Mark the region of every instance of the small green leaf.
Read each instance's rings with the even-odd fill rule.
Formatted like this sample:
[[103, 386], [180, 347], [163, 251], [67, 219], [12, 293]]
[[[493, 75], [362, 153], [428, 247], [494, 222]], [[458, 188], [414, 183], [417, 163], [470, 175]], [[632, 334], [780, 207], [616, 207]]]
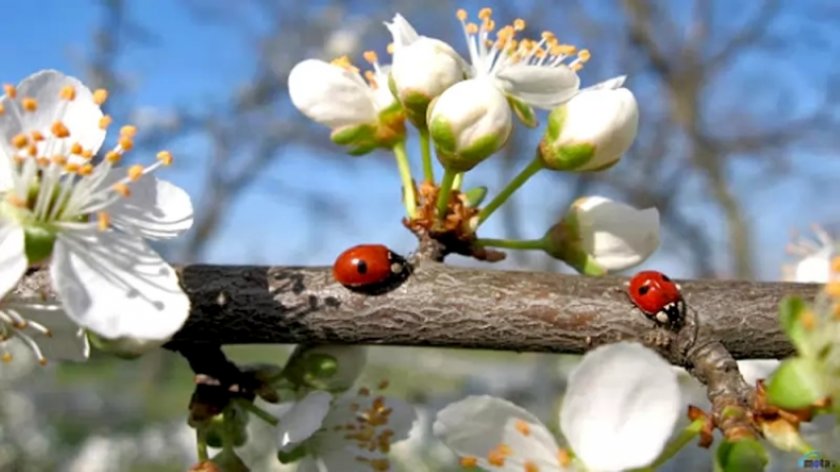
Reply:
[[523, 102], [512, 96], [507, 96], [507, 99], [514, 113], [521, 122], [526, 126], [530, 128], [534, 128], [539, 124], [533, 108]]
[[333, 142], [339, 145], [352, 145], [363, 141], [367, 142], [374, 141], [376, 130], [375, 126], [368, 124], [364, 124], [356, 126], [347, 126], [336, 129], [331, 133], [330, 137]]
[[757, 440], [751, 439], [745, 439], [735, 442], [723, 441], [717, 449], [715, 456], [715, 471], [726, 472], [759, 472], [765, 470], [768, 462], [768, 457], [764, 448]]
[[780, 304], [780, 321], [782, 329], [789, 338], [799, 353], [804, 354], [809, 351], [807, 347], [807, 333], [801, 321], [801, 317], [803, 313], [807, 308], [806, 303], [800, 297], [790, 296], [786, 296]]
[[463, 193], [467, 201], [467, 206], [474, 208], [478, 208], [485, 198], [487, 194], [487, 186], [480, 186], [468, 190]]
[[826, 397], [825, 384], [821, 367], [815, 360], [807, 358], [788, 358], [781, 363], [768, 382], [767, 393], [771, 403], [784, 409], [797, 409], [807, 407]]

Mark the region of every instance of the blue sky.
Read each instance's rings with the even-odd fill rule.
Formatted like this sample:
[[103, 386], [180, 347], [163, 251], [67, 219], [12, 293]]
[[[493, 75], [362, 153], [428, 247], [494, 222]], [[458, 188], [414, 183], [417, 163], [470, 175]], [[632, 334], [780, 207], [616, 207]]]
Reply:
[[[237, 201], [227, 221], [205, 255], [206, 262], [247, 263], [329, 264], [344, 247], [361, 242], [384, 242], [401, 252], [413, 250], [413, 238], [399, 223], [402, 207], [398, 199], [398, 179], [390, 154], [383, 153], [351, 161], [324, 172], [323, 160], [315, 160], [308, 149], [291, 147]], [[128, 2], [129, 19], [152, 34], [148, 44], [130, 43], [118, 63], [118, 70], [130, 79], [130, 104], [166, 110], [181, 105], [197, 108], [219, 105], [256, 67], [251, 51], [267, 20], [244, 8], [232, 11], [233, 16], [246, 19], [252, 30], [250, 35], [218, 23], [198, 21], [182, 2], [167, 0]], [[2, 81], [14, 83], [42, 68], [55, 68], [79, 77], [102, 13], [96, 1], [47, 0], [39, 2], [18, 2], [9, 10], [0, 35], [0, 53], [5, 58]], [[762, 279], [774, 279], [778, 275], [790, 229], [804, 229], [812, 222], [835, 221], [837, 216], [830, 189], [808, 187], [801, 178], [783, 178], [771, 183], [758, 174], [755, 164], [741, 162], [729, 168], [738, 193], [745, 196], [744, 209], [753, 225], [758, 245], [756, 258]], [[741, 94], [762, 94], [761, 87], [772, 89], [765, 94], [770, 112], [780, 99], [777, 83], [794, 81], [797, 74], [812, 77], [812, 89], [798, 89], [791, 109], [806, 110], [820, 104], [831, 63], [805, 51], [795, 57], [778, 57], [778, 73], [766, 74], [767, 57], [743, 57], [724, 79], [732, 86], [712, 95], [711, 100], [733, 100]], [[184, 156], [174, 168], [161, 175], [185, 187], [195, 198], [199, 198], [208, 146], [201, 138], [188, 138], [173, 144], [175, 156]], [[550, 176], [539, 174], [516, 196], [534, 212], [545, 212], [571, 195]], [[328, 215], [314, 222], [312, 208], [282, 192], [290, 186], [293, 194], [321, 189], [320, 194], [340, 202], [344, 215]], [[829, 179], [840, 175], [840, 163], [811, 153], [791, 160], [800, 170]], [[679, 277], [690, 275], [679, 254], [661, 252], [644, 266], [664, 269]], [[467, 177], [467, 186], [484, 184], [496, 189], [502, 184], [496, 166], [483, 165]], [[719, 227], [718, 245], [724, 236], [717, 211], [697, 200], [685, 202], [712, 227]], [[544, 231], [546, 218], [522, 215], [524, 233], [537, 238]], [[351, 13], [387, 20], [394, 12], [367, 7], [350, 8]], [[487, 224], [486, 236], [503, 236], [497, 217]], [[785, 18], [773, 27], [782, 30], [807, 26]], [[593, 8], [608, 22], [610, 11], [602, 2]], [[634, 164], [625, 160], [610, 172], [622, 172]], [[444, 20], [459, 28], [451, 11]], [[463, 6], [475, 10], [480, 4], [469, 1]], [[699, 181], [687, 181], [686, 186], [700, 186]], [[381, 49], [384, 43], [362, 46]], [[584, 75], [584, 81], [604, 79]], [[381, 41], [388, 40], [382, 27]], [[736, 25], [738, 19], [722, 20]], [[645, 126], [643, 105], [641, 126]]]

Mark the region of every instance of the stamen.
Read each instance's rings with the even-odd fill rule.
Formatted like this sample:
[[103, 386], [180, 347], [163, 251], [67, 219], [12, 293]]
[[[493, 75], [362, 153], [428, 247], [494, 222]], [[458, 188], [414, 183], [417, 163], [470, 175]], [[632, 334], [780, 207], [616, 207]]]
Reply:
[[369, 50], [370, 51], [365, 51], [363, 54], [364, 59], [369, 63], [373, 65], [378, 63], [378, 57], [375, 51]]
[[37, 142], [43, 141], [45, 139], [43, 134], [39, 131], [35, 130], [30, 133], [32, 140], [33, 140]]
[[477, 466], [478, 460], [476, 457], [472, 456], [465, 456], [461, 458], [459, 462], [461, 467], [466, 468], [473, 468]]
[[530, 427], [528, 423], [523, 420], [519, 419], [515, 422], [515, 427], [519, 433], [520, 432], [523, 436], [529, 436], [530, 434]]
[[52, 157], [51, 162], [59, 166], [64, 166], [68, 163], [67, 157], [59, 154]]
[[91, 159], [93, 156], [93, 151], [90, 149], [86, 149], [81, 152], [81, 157], [85, 158], [86, 159]]
[[25, 111], [29, 112], [33, 112], [37, 110], [38, 106], [37, 100], [33, 98], [29, 97], [22, 98], [22, 106]]
[[86, 163], [79, 168], [78, 173], [79, 175], [84, 176], [89, 176], [93, 173], [93, 169], [94, 169], [93, 165]]
[[526, 25], [526, 21], [520, 18], [516, 18], [518, 19], [514, 20], [513, 25], [515, 31], [522, 31], [525, 29]]
[[13, 358], [12, 354], [7, 351], [4, 351], [0, 357], [0, 361], [1, 359], [3, 363], [8, 364], [13, 360]]
[[80, 168], [79, 164], [75, 163], [67, 163], [64, 167], [65, 172], [71, 173], [73, 174], [77, 174], [80, 169]]
[[370, 394], [370, 390], [366, 387], [362, 387], [358, 390], [357, 394], [360, 396], [369, 396]]
[[37, 145], [33, 144], [30, 144], [27, 148], [27, 153], [29, 156], [34, 157], [38, 155], [38, 150]]
[[144, 174], [144, 166], [136, 164], [128, 168], [128, 172], [127, 170], [128, 178], [132, 181], [136, 181], [140, 179]]
[[588, 49], [584, 49], [578, 52], [578, 60], [585, 63], [585, 62], [589, 61], [591, 57], [591, 53]]
[[29, 142], [29, 138], [25, 134], [21, 133], [13, 137], [11, 141], [12, 145], [19, 149], [25, 148]]
[[0, 115], [3, 115], [5, 112], [5, 108], [3, 104], [0, 104]]
[[108, 93], [106, 89], [98, 89], [93, 92], [93, 101], [98, 105], [103, 105], [106, 101], [108, 97]]
[[170, 151], [166, 150], [161, 150], [163, 151], [158, 152], [156, 158], [165, 166], [170, 166], [173, 162], [173, 157]]
[[111, 116], [107, 115], [103, 115], [99, 120], [99, 121], [98, 125], [100, 129], [106, 130], [110, 125], [112, 121], [112, 120]]
[[6, 201], [13, 206], [20, 208], [26, 208], [27, 204], [26, 200], [19, 197], [13, 193], [7, 193], [6, 197]]
[[524, 472], [539, 472], [539, 468], [537, 464], [533, 461], [527, 460], [524, 464]]
[[121, 150], [128, 151], [132, 149], [134, 144], [132, 139], [128, 136], [121, 136], [118, 142], [119, 146], [123, 149]]
[[480, 10], [477, 17], [485, 21], [491, 18], [492, 14], [492, 9], [488, 7], [485, 7]]
[[474, 23], [470, 23], [466, 25], [466, 30], [468, 34], [473, 34], [471, 35], [477, 34], [479, 29], [477, 25]]
[[110, 226], [110, 217], [108, 213], [102, 211], [97, 213], [97, 221], [98, 219], [97, 226], [99, 231], [103, 232], [107, 230]]
[[74, 142], [71, 146], [70, 150], [71, 154], [77, 155], [81, 155], [83, 151], [83, 147], [82, 146], [79, 142]]
[[563, 467], [567, 467], [571, 464], [572, 458], [570, 453], [568, 449], [563, 448], [559, 448], [557, 454], [558, 461]]
[[60, 98], [69, 101], [75, 100], [76, 96], [76, 89], [71, 85], [67, 85], [62, 88], [60, 92]]
[[[389, 43], [386, 48], [387, 53], [393, 55], [393, 54], [395, 50], [395, 46], [393, 42], [391, 43]], [[2, 106], [0, 106], [0, 114], [2, 114]]]
[[378, 390], [384, 390], [388, 388], [389, 384], [389, 380], [385, 379], [383, 379], [377, 386]]
[[463, 22], [467, 20], [468, 15], [465, 9], [461, 8], [456, 11], [456, 18]]
[[53, 135], [59, 138], [66, 138], [70, 136], [69, 130], [61, 121], [57, 121], [51, 126], [51, 131]]
[[17, 97], [17, 91], [15, 86], [10, 84], [4, 84], [3, 86], [5, 94], [9, 97], [13, 99]]
[[109, 151], [108, 153], [107, 151], [105, 158], [109, 163], [114, 164], [118, 164], [121, 159], [121, 155], [119, 152], [115, 151]]
[[120, 132], [120, 137], [134, 138], [137, 132], [137, 130], [135, 126], [131, 125], [125, 125], [121, 127]]
[[116, 193], [123, 197], [128, 197], [131, 195], [131, 191], [129, 187], [126, 183], [122, 182], [117, 182], [119, 183], [114, 184], [112, 188]]

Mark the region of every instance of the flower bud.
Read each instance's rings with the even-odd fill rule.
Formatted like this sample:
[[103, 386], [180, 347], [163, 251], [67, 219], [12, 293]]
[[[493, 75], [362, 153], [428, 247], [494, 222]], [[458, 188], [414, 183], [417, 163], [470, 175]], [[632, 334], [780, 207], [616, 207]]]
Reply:
[[287, 378], [295, 384], [326, 391], [344, 391], [352, 387], [365, 365], [367, 354], [366, 348], [357, 346], [345, 345], [331, 345], [313, 346], [299, 345], [290, 357], [285, 370]]
[[636, 135], [638, 124], [638, 105], [631, 91], [625, 88], [612, 89], [606, 88], [584, 89], [565, 104], [554, 109], [549, 115], [547, 131], [539, 145], [539, 154], [546, 167], [557, 170], [584, 172], [604, 170], [616, 164], [631, 145]]
[[128, 337], [123, 337], [115, 339], [111, 339], [105, 338], [91, 331], [87, 331], [86, 334], [89, 341], [97, 349], [123, 359], [135, 359], [150, 351], [158, 348], [168, 341], [168, 339], [157, 340], [155, 339], [144, 339]]
[[574, 202], [565, 217], [558, 223], [551, 227], [545, 236], [545, 249], [550, 255], [567, 263], [579, 272], [588, 275], [603, 275], [609, 272], [621, 271], [639, 264], [649, 257], [659, 245], [659, 214], [655, 208], [639, 210], [624, 204], [602, 197], [582, 197]]
[[489, 80], [483, 78], [463, 81], [452, 86], [433, 102], [429, 108], [428, 122], [431, 136], [434, 140], [438, 159], [445, 168], [457, 172], [468, 171], [502, 147], [509, 137], [512, 129], [512, 116], [509, 104], [503, 93]]
[[391, 23], [385, 23], [394, 37], [394, 50], [390, 80], [391, 89], [403, 105], [410, 120], [418, 127], [425, 127], [427, 110], [430, 102], [455, 83], [464, 79], [466, 64], [454, 49], [448, 44], [440, 40], [418, 35], [405, 18], [397, 14]]

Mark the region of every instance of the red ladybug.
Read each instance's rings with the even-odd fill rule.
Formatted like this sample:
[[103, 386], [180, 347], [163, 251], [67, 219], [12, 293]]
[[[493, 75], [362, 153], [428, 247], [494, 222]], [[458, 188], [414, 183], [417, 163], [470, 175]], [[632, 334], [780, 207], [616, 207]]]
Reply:
[[685, 318], [686, 306], [679, 286], [666, 275], [657, 271], [641, 271], [632, 277], [627, 286], [630, 299], [646, 316], [661, 324], [666, 324], [676, 328], [682, 326]]
[[349, 248], [339, 255], [333, 266], [333, 275], [334, 279], [349, 289], [370, 293], [375, 293], [391, 289], [405, 279], [409, 271], [409, 265], [403, 257], [395, 253], [382, 244], [364, 244]]

